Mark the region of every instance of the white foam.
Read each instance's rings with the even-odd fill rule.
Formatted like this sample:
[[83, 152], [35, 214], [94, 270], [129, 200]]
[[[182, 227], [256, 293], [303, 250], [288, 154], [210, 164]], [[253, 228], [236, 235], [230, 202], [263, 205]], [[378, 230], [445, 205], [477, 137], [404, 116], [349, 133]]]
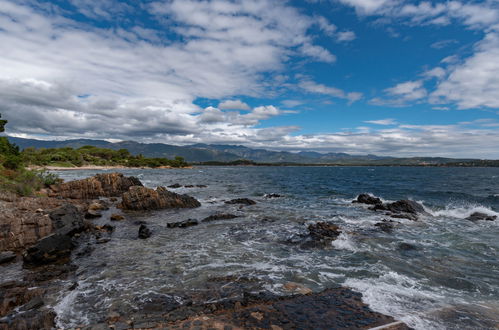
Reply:
[[424, 290], [416, 280], [395, 272], [391, 271], [377, 278], [363, 279], [348, 278], [343, 284], [363, 294], [362, 300], [369, 305], [371, 309], [384, 314], [390, 315], [416, 329], [426, 330], [433, 329], [441, 329], [444, 327], [425, 316], [427, 312], [443, 306], [444, 297], [433, 291]]
[[465, 204], [461, 205], [451, 204], [446, 206], [444, 210], [433, 210], [426, 208], [427, 212], [428, 212], [434, 216], [458, 218], [459, 219], [464, 219], [468, 217], [473, 213], [478, 212], [486, 214], [490, 216], [499, 216], [499, 213], [498, 213], [487, 207], [481, 205], [475, 204]]
[[332, 244], [332, 246], [338, 249], [342, 249], [351, 251], [355, 252], [359, 251], [359, 249], [355, 242], [353, 241], [352, 237], [344, 232], [342, 232], [331, 244]]

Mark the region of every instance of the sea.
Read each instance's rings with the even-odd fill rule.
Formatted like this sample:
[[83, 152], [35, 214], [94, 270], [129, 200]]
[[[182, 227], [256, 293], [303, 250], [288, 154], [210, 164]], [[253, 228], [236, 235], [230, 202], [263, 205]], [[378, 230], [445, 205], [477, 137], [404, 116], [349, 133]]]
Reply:
[[[117, 223], [110, 242], [98, 246], [89, 256], [77, 259], [76, 290], [59, 292], [52, 301], [52, 307], [56, 310], [58, 327], [65, 328], [94, 323], [106, 318], [110, 308], [136, 309], [139, 303], [153, 294], [170, 294], [183, 291], [202, 290], [210, 278], [229, 276], [251, 278], [260, 282], [262, 288], [276, 294], [284, 294], [283, 285], [288, 282], [296, 282], [318, 292], [327, 288], [342, 285], [361, 293], [363, 301], [376, 311], [393, 317], [416, 329], [499, 329], [499, 218], [495, 221], [472, 221], [465, 219], [475, 212], [499, 216], [499, 168], [397, 167], [326, 167], [196, 166], [189, 169], [134, 169], [118, 170], [126, 175], [138, 177], [146, 187], [168, 186], [177, 183], [184, 185], [207, 185], [203, 187], [170, 189], [175, 192], [194, 196], [203, 205], [196, 209], [152, 211], [126, 214], [127, 220]], [[389, 217], [382, 212], [370, 211], [366, 205], [351, 203], [361, 193], [369, 193], [387, 201], [410, 199], [421, 203], [428, 213], [417, 220], [398, 219], [392, 232], [385, 232], [373, 225]], [[307, 225], [323, 221], [338, 225], [343, 233], [326, 248], [305, 248], [299, 244], [308, 234]], [[238, 218], [209, 222], [186, 228], [167, 228], [167, 223], [192, 219], [202, 219], [216, 213], [232, 213]], [[56, 171], [63, 180], [75, 180], [110, 171], [97, 170]], [[145, 221], [153, 233], [147, 240], [137, 239], [137, 221]], [[258, 204], [250, 206], [229, 205], [224, 202], [235, 198], [251, 198]], [[280, 198], [266, 198], [267, 194], [279, 194]]]

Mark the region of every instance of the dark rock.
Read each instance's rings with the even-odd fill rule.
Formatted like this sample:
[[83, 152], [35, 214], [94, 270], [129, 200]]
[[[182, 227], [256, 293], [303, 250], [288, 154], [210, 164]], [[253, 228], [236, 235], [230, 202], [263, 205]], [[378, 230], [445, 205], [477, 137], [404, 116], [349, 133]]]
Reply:
[[147, 222], [142, 220], [137, 220], [132, 223], [135, 225], [143, 225], [147, 224]]
[[207, 222], [219, 220], [225, 220], [237, 218], [238, 216], [231, 214], [226, 214], [220, 213], [222, 214], [215, 214], [207, 217], [202, 220], [203, 222]]
[[144, 187], [135, 186], [130, 188], [128, 192], [124, 193], [122, 199], [121, 208], [129, 210], [148, 210], [174, 208], [196, 208], [202, 205], [194, 198], [187, 195], [182, 195], [171, 192], [167, 190], [163, 187], [159, 187], [155, 190]]
[[113, 221], [121, 221], [125, 219], [126, 218], [122, 215], [118, 214], [113, 214], [110, 216], [110, 220]]
[[107, 173], [103, 174], [98, 174], [90, 178], [68, 182], [51, 186], [54, 196], [59, 196], [64, 198], [83, 199], [91, 199], [101, 197], [118, 197], [132, 186], [142, 186], [140, 180], [134, 177], [126, 177], [120, 173]]
[[183, 186], [178, 183], [176, 183], [168, 186], [166, 187], [170, 188], [180, 188]]
[[394, 227], [394, 224], [395, 222], [391, 220], [390, 221], [384, 220], [383, 221], [375, 224], [374, 226], [378, 227], [381, 230], [388, 233], [391, 233]]
[[70, 204], [66, 204], [62, 206], [49, 213], [49, 216], [52, 221], [52, 225], [55, 233], [62, 235], [68, 235], [70, 236], [82, 231], [84, 228], [84, 219], [81, 213], [76, 206]]
[[275, 193], [270, 193], [272, 194], [265, 194], [264, 197], [267, 198], [279, 198], [283, 196]]
[[170, 228], [186, 228], [192, 226], [198, 225], [198, 221], [195, 219], [188, 219], [186, 220], [178, 222], [168, 223], [167, 222], [167, 227]]
[[38, 310], [34, 309], [23, 313], [18, 313], [6, 318], [0, 319], [0, 330], [23, 329], [31, 330], [46, 329], [55, 329], [55, 321], [56, 313], [51, 310], [44, 310], [42, 309]]
[[399, 213], [401, 214], [393, 213], [392, 213], [387, 214], [393, 218], [404, 219], [408, 219], [413, 221], [417, 221], [418, 220], [418, 216], [416, 214], [406, 213]]
[[29, 310], [38, 308], [44, 305], [44, 302], [41, 297], [37, 296], [32, 299], [20, 309], [27, 311]]
[[201, 188], [207, 188], [207, 185], [201, 185], [203, 184], [199, 185], [196, 185], [196, 187]]
[[33, 246], [27, 249], [23, 257], [25, 265], [34, 266], [42, 265], [58, 261], [69, 261], [68, 258], [72, 250], [75, 246], [69, 236], [56, 233], [45, 237], [40, 240]]
[[6, 251], [4, 252], [0, 252], [0, 264], [2, 264], [7, 263], [16, 259], [16, 255], [14, 252], [10, 251]]
[[96, 244], [102, 244], [107, 243], [112, 240], [109, 238], [100, 238], [96, 240]]
[[398, 249], [406, 251], [412, 250], [416, 250], [417, 249], [416, 246], [413, 245], [408, 243], [403, 242], [398, 244]]
[[183, 187], [188, 188], [194, 188], [194, 185], [186, 185]]
[[85, 218], [88, 219], [92, 219], [102, 217], [102, 213], [96, 210], [90, 210], [89, 208], [85, 214]]
[[497, 219], [497, 216], [493, 215], [489, 215], [485, 213], [479, 212], [475, 212], [465, 219], [472, 221], [486, 220], [487, 221], [493, 221]]
[[318, 240], [335, 240], [341, 233], [338, 226], [336, 225], [325, 222], [317, 222], [319, 223], [309, 225], [308, 228], [309, 232], [313, 239]]
[[138, 235], [139, 238], [144, 239], [145, 239], [149, 238], [152, 234], [151, 230], [145, 225], [143, 224], [141, 224], [139, 228]]
[[357, 199], [351, 202], [354, 203], [359, 203], [373, 205], [381, 205], [382, 203], [381, 199], [377, 197], [369, 195], [370, 194], [361, 194], [356, 198]]
[[251, 205], [255, 205], [256, 203], [256, 202], [250, 199], [246, 198], [237, 198], [239, 199], [235, 199], [228, 201], [224, 202], [227, 204], [236, 204]]
[[386, 209], [387, 210], [396, 213], [422, 214], [426, 214], [426, 212], [421, 204], [411, 200], [400, 200], [393, 203], [389, 203], [385, 205]]

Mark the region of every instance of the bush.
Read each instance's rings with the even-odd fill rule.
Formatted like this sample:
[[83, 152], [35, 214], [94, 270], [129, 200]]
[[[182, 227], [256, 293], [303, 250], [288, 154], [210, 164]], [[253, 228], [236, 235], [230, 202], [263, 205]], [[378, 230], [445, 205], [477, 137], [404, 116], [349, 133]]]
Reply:
[[5, 157], [4, 155], [3, 165], [6, 169], [15, 170], [21, 167], [22, 163], [22, 160], [20, 156], [14, 155], [6, 155]]

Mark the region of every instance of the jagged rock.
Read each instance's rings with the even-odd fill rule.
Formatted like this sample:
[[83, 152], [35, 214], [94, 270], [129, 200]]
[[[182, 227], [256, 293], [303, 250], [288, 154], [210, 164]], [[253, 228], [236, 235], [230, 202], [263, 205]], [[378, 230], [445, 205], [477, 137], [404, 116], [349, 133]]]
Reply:
[[233, 219], [238, 217], [237, 215], [229, 214], [225, 214], [221, 213], [223, 214], [215, 214], [207, 217], [202, 220], [202, 222], [206, 222], [220, 220], [224, 220]]
[[176, 183], [168, 186], [166, 187], [170, 188], [180, 188], [183, 186], [178, 183]]
[[84, 228], [84, 221], [83, 217], [81, 213], [75, 205], [69, 204], [65, 204], [60, 207], [49, 213], [49, 216], [52, 221], [52, 225], [55, 232], [61, 235], [72, 235], [83, 230]]
[[23, 257], [25, 265], [34, 266], [42, 265], [62, 260], [68, 261], [65, 259], [70, 256], [71, 251], [75, 246], [69, 236], [57, 233], [55, 233], [41, 239], [33, 246], [27, 249]]
[[92, 210], [97, 211], [110, 209], [107, 203], [105, 201], [101, 200], [95, 200], [97, 201], [93, 201], [88, 207], [88, 210]]
[[103, 174], [98, 174], [90, 178], [68, 182], [51, 186], [53, 192], [52, 195], [66, 198], [79, 199], [92, 199], [100, 197], [118, 197], [132, 186], [142, 186], [140, 180], [134, 177], [126, 177], [120, 173], [107, 173]]
[[20, 309], [27, 311], [29, 310], [38, 308], [44, 305], [44, 302], [40, 296], [37, 296], [32, 299]]
[[239, 199], [235, 199], [228, 201], [224, 202], [227, 204], [236, 204], [251, 205], [255, 205], [256, 203], [256, 202], [250, 199], [246, 198], [237, 198]]
[[393, 203], [390, 203], [386, 204], [386, 208], [390, 211], [396, 213], [422, 214], [425, 214], [426, 212], [421, 204], [411, 200], [400, 200]]
[[366, 194], [361, 194], [356, 198], [357, 199], [351, 202], [354, 203], [359, 203], [373, 205], [378, 205], [382, 204], [382, 202], [380, 198]]
[[382, 220], [384, 221], [375, 224], [374, 226], [378, 227], [381, 230], [388, 233], [391, 233], [394, 227], [394, 223], [396, 223], [392, 220]]
[[485, 213], [479, 212], [474, 212], [469, 216], [465, 219], [472, 221], [486, 220], [487, 221], [493, 221], [497, 219], [497, 216], [493, 215], [489, 215]]
[[195, 219], [188, 219], [183, 221], [170, 223], [167, 224], [167, 228], [186, 228], [192, 226], [198, 225], [198, 221]]
[[163, 187], [159, 187], [155, 190], [148, 188], [139, 186], [130, 187], [129, 191], [123, 194], [121, 206], [123, 209], [130, 210], [148, 210], [174, 208], [196, 208], [202, 205], [194, 198], [187, 195], [182, 195], [171, 192], [167, 190]]
[[264, 197], [267, 198], [278, 198], [282, 197], [281, 195], [274, 193], [270, 193], [272, 194], [265, 194]]
[[6, 263], [7, 263], [16, 259], [16, 255], [14, 252], [10, 251], [0, 252], [0, 265]]
[[139, 238], [144, 239], [145, 239], [149, 238], [152, 234], [151, 230], [145, 225], [143, 224], [141, 224], [139, 228], [138, 235]]
[[293, 282], [288, 282], [283, 285], [283, 288], [288, 291], [297, 293], [302, 294], [309, 294], [313, 292], [311, 289], [301, 284]]
[[113, 214], [110, 216], [110, 220], [113, 221], [121, 221], [125, 219], [126, 218], [122, 215], [118, 214]]
[[341, 233], [338, 226], [336, 225], [325, 222], [317, 222], [319, 223], [309, 225], [308, 228], [309, 232], [313, 239], [318, 240], [335, 240]]

